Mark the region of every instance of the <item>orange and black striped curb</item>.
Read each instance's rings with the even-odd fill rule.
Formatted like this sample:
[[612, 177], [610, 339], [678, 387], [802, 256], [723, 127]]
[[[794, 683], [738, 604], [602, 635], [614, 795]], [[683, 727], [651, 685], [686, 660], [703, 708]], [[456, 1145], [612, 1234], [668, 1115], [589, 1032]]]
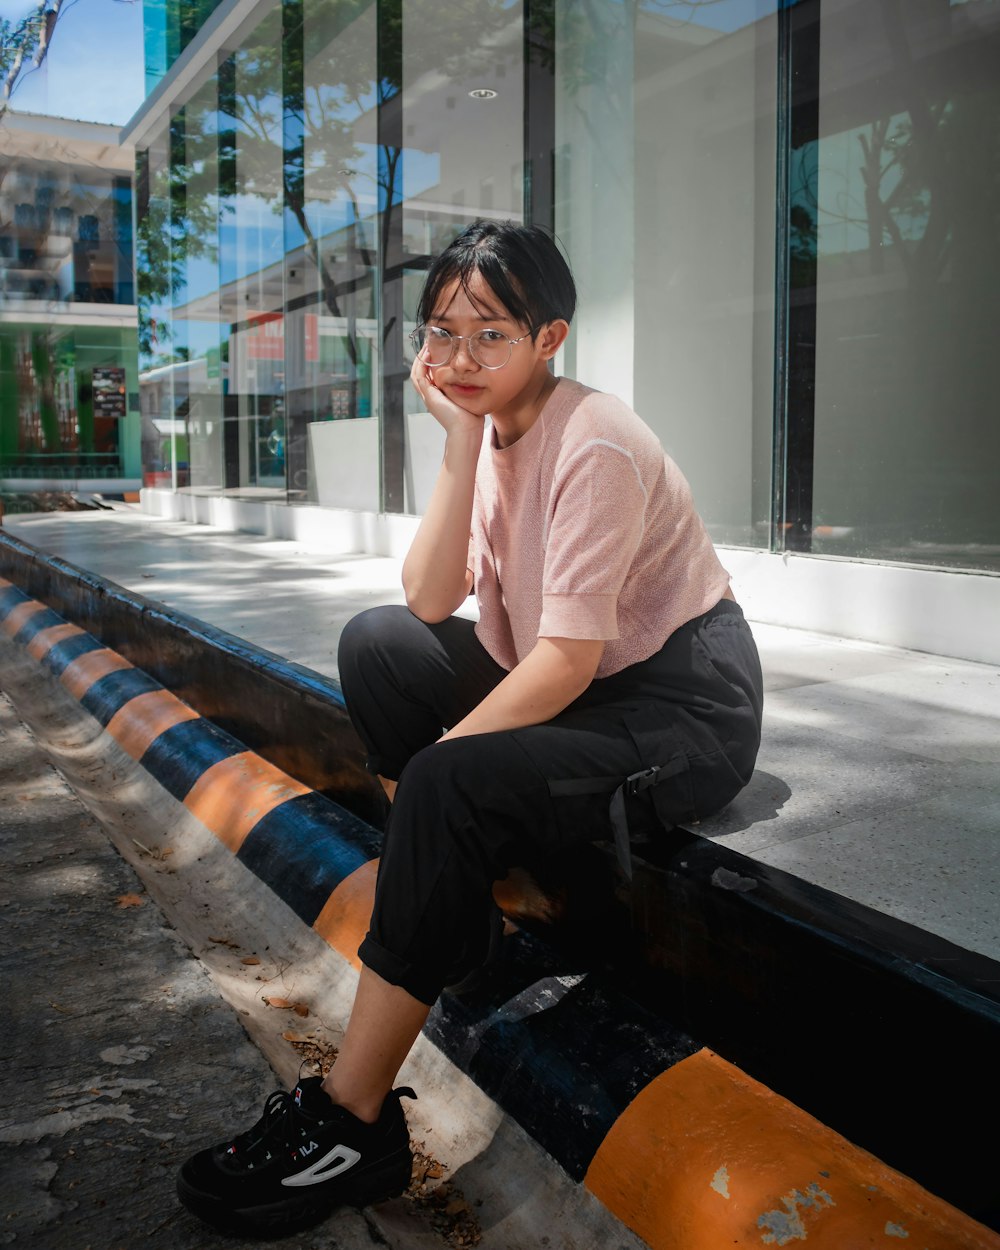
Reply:
[[[524, 931], [512, 939], [488, 987], [464, 999], [446, 996], [428, 1024], [428, 1035], [607, 1208], [653, 1247], [713, 1250], [723, 1246], [789, 1245], [806, 1240], [821, 1247], [887, 1246], [901, 1240], [928, 1250], [1000, 1250], [1000, 1237], [851, 1143], [627, 993], [634, 986], [587, 967]], [[253, 752], [94, 636], [0, 578], [0, 630], [54, 676], [133, 758], [338, 952], [353, 962], [370, 913], [379, 837], [369, 824]], [[732, 882], [726, 894], [738, 899], [748, 894]], [[699, 848], [693, 839], [685, 852], [695, 859]], [[732, 1036], [748, 1026], [737, 1020]]]
[[347, 902], [358, 897], [358, 883], [371, 884], [379, 837], [369, 825], [257, 755], [90, 634], [0, 579], [0, 629], [49, 671], [136, 761], [296, 912], [305, 923], [315, 926], [336, 950], [355, 960], [360, 937], [345, 920], [366, 906]]

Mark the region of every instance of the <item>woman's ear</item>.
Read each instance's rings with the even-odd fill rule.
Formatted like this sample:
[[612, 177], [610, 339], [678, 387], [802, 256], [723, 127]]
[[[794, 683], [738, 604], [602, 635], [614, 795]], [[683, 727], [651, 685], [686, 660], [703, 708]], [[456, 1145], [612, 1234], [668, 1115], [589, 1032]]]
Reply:
[[558, 319], [545, 324], [539, 332], [536, 343], [540, 350], [543, 359], [549, 360], [556, 354], [567, 338], [570, 327], [566, 320]]

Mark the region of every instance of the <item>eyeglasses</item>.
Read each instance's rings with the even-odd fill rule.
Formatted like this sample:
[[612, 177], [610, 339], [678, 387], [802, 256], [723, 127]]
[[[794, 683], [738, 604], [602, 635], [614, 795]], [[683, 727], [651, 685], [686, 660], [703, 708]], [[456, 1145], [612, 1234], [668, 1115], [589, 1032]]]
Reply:
[[447, 364], [452, 358], [458, 342], [463, 340], [467, 343], [470, 356], [481, 367], [494, 371], [505, 366], [511, 358], [513, 346], [532, 336], [539, 327], [535, 327], [526, 334], [514, 339], [494, 330], [486, 329], [478, 331], [469, 336], [455, 335], [440, 327], [421, 324], [408, 335], [414, 351], [426, 365], [439, 366]]

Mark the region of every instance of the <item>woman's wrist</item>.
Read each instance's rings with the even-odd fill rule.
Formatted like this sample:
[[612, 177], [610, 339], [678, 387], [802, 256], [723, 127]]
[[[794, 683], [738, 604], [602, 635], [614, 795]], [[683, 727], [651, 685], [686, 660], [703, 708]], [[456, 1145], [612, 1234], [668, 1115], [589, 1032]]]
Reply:
[[446, 449], [453, 448], [461, 454], [471, 454], [474, 450], [477, 454], [482, 443], [485, 423], [482, 418], [474, 417], [471, 413], [468, 422], [455, 423], [447, 429], [445, 443]]

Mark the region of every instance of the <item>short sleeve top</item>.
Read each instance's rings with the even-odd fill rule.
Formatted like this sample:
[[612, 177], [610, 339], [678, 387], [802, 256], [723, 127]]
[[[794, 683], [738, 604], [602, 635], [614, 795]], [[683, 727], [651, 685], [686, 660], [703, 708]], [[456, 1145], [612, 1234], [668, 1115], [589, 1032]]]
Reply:
[[509, 671], [531, 651], [540, 636], [606, 640], [597, 678], [608, 676], [655, 653], [679, 626], [710, 609], [722, 596], [730, 583], [695, 508], [688, 482], [649, 428], [622, 400], [560, 378], [533, 426], [514, 444], [500, 449], [492, 426], [487, 428], [477, 470], [469, 557], [480, 614], [476, 635], [493, 658]]

